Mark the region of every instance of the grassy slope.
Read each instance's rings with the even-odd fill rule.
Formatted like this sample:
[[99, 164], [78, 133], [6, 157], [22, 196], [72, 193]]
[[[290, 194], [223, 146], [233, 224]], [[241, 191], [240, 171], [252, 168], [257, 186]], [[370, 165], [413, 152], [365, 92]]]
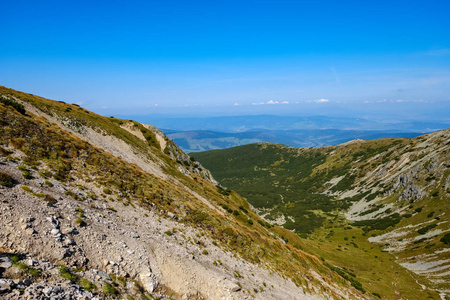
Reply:
[[[22, 160], [26, 167], [35, 169], [43, 176], [52, 177], [64, 183], [69, 191], [76, 178], [82, 178], [102, 192], [96, 194], [93, 189], [85, 187], [91, 198], [102, 202], [121, 201], [126, 204], [140, 206], [144, 209], [150, 205], [155, 205], [163, 211], [169, 211], [178, 216], [181, 222], [200, 228], [225, 249], [229, 250], [249, 261], [260, 264], [291, 279], [297, 284], [311, 291], [316, 287], [323, 290], [318, 280], [310, 276], [299, 276], [299, 274], [308, 274], [311, 269], [316, 271], [326, 280], [348, 289], [350, 283], [325, 266], [314, 256], [302, 251], [302, 242], [285, 229], [269, 226], [250, 210], [246, 201], [237, 194], [220, 191], [212, 184], [196, 176], [185, 176], [176, 169], [176, 163], [155, 145], [139, 140], [135, 136], [120, 128], [120, 120], [100, 116], [76, 106], [47, 99], [0, 87], [0, 93], [8, 97], [27, 102], [52, 115], [62, 115], [69, 120], [108, 134], [114, 135], [131, 144], [138, 151], [146, 151], [151, 153], [153, 158], [165, 163], [168, 174], [175, 177], [186, 186], [207, 199], [216, 209], [210, 209], [194, 196], [186, 192], [183, 187], [158, 178], [141, 170], [138, 166], [129, 164], [100, 149], [96, 148], [54, 124], [50, 124], [45, 120], [30, 113], [20, 114], [11, 107], [0, 104], [0, 154], [14, 160]], [[24, 154], [23, 158], [11, 157], [8, 146], [21, 150]], [[289, 237], [290, 241], [288, 245], [281, 242], [278, 236]], [[68, 193], [80, 202], [84, 200]], [[358, 294], [358, 290], [352, 289], [354, 295]], [[222, 208], [227, 207], [228, 211]]]
[[[428, 146], [418, 146], [427, 139], [422, 137], [413, 140], [401, 139], [387, 139], [350, 143], [346, 145], [320, 148], [299, 149], [273, 144], [257, 144], [193, 154], [224, 185], [241, 193], [250, 203], [259, 208], [270, 208], [270, 213], [265, 217], [273, 219], [282, 214], [288, 217], [284, 226], [304, 237], [308, 236], [306, 249], [334, 264], [351, 270], [363, 284], [382, 296], [394, 299], [397, 293], [409, 299], [438, 298], [437, 294], [430, 291], [422, 291], [416, 280], [426, 285], [446, 289], [448, 284], [436, 284], [405, 270], [395, 262], [395, 257], [412, 260], [416, 255], [432, 253], [446, 249], [446, 245], [440, 241], [444, 233], [410, 245], [402, 251], [391, 254], [382, 250], [389, 245], [369, 244], [367, 237], [381, 234], [396, 228], [427, 222], [438, 224], [436, 229], [448, 230], [448, 223], [441, 223], [433, 217], [448, 218], [448, 192], [445, 188], [445, 181], [448, 176], [448, 140], [440, 140]], [[404, 189], [390, 192], [399, 176], [389, 179], [373, 175], [384, 172], [388, 175], [409, 167], [421, 159], [416, 175], [415, 183], [426, 187], [424, 197], [418, 200], [396, 202]], [[377, 211], [385, 204], [392, 204], [391, 212], [381, 213], [377, 218], [353, 223], [346, 220], [341, 213], [361, 199], [365, 201], [379, 200], [360, 215], [368, 215], [372, 211]], [[436, 161], [440, 163], [441, 169], [427, 171], [427, 167]], [[406, 156], [411, 162], [396, 168]], [[433, 154], [432, 150], [439, 147], [444, 150], [438, 154]], [[415, 231], [409, 235], [414, 238], [421, 235]], [[338, 178], [342, 179], [334, 185], [330, 180]], [[447, 259], [445, 252], [438, 258]], [[422, 212], [416, 213], [417, 208], [422, 208]], [[399, 215], [393, 214], [397, 210], [401, 210]], [[326, 191], [328, 196], [320, 194]]]

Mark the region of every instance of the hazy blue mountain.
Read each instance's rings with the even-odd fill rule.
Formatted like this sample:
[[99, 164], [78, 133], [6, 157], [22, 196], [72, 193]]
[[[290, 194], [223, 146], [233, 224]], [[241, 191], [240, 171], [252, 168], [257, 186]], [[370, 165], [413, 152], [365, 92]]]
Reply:
[[324, 129], [326, 130], [260, 130], [232, 133], [219, 132], [202, 130], [190, 131], [163, 130], [167, 135], [170, 138], [186, 152], [194, 152], [228, 148], [247, 144], [265, 142], [277, 143], [295, 147], [316, 147], [340, 144], [351, 140], [358, 139], [369, 140], [379, 138], [411, 138], [419, 135], [422, 133], [410, 132], [369, 131], [351, 130]]
[[159, 128], [163, 128], [165, 133], [186, 152], [193, 152], [227, 148], [254, 143], [265, 142], [277, 143], [297, 147], [316, 147], [340, 144], [355, 139], [369, 140], [379, 138], [412, 138], [422, 134], [450, 127], [450, 123], [425, 121], [418, 121], [402, 119], [381, 122], [374, 118], [364, 118], [321, 116], [287, 116], [265, 115], [247, 115], [245, 116], [198, 117], [191, 117], [145, 116], [132, 116], [140, 122], [147, 124], [153, 124]]

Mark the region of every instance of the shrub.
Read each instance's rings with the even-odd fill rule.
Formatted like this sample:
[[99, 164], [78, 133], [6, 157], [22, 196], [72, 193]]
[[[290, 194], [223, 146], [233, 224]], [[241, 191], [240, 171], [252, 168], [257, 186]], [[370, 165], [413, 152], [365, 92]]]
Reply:
[[365, 290], [360, 282], [353, 277], [357, 277], [354, 274], [349, 272], [344, 269], [331, 265], [325, 262], [324, 265], [326, 266], [337, 273], [342, 277], [350, 282], [352, 286], [364, 293], [365, 293]]
[[362, 229], [366, 232], [372, 230], [384, 230], [391, 226], [394, 226], [400, 222], [402, 217], [397, 213], [394, 214], [383, 218], [378, 219], [368, 220], [357, 221], [352, 224], [352, 225], [360, 227], [365, 227]]
[[442, 242], [447, 245], [450, 245], [450, 233], [448, 233], [444, 235], [440, 240]]
[[233, 213], [233, 215], [238, 216], [239, 214], [240, 213], [236, 210], [234, 210]]
[[32, 189], [30, 187], [23, 185], [25, 186], [21, 186], [22, 189], [26, 192], [33, 193]]
[[78, 217], [76, 221], [76, 225], [77, 224], [81, 227], [85, 227], [87, 225], [85, 221], [80, 217]]
[[217, 192], [218, 192], [223, 195], [228, 196], [230, 195], [231, 191], [227, 189], [222, 188], [221, 186], [217, 186]]
[[61, 277], [65, 279], [71, 281], [69, 282], [76, 283], [79, 279], [80, 278], [76, 275], [72, 273], [70, 269], [64, 266], [59, 266], [59, 272]]
[[240, 207], [239, 205], [239, 209], [241, 209], [244, 213], [248, 213], [248, 210], [246, 209], [241, 205]]
[[92, 291], [92, 290], [96, 289], [95, 283], [94, 285], [91, 281], [90, 281], [84, 278], [82, 278], [80, 284], [80, 286], [84, 288], [84, 289], [88, 291]]
[[45, 195], [44, 197], [44, 201], [46, 201], [48, 206], [53, 206], [57, 202], [55, 198], [49, 195]]
[[27, 271], [27, 273], [33, 277], [38, 277], [40, 276], [42, 271], [38, 269], [32, 268], [28, 268]]
[[424, 227], [419, 229], [418, 232], [420, 234], [424, 234], [433, 228], [437, 226], [437, 224], [432, 224], [428, 225]]
[[203, 255], [208, 255], [208, 252], [205, 248], [202, 252]]
[[14, 108], [15, 110], [21, 114], [25, 114], [26, 112], [24, 106], [16, 101], [10, 99], [4, 98], [2, 95], [0, 98], [0, 103], [2, 103], [8, 106], [10, 106]]
[[108, 295], [117, 295], [118, 293], [117, 289], [115, 288], [110, 284], [106, 282], [104, 282], [104, 284], [102, 288], [103, 292]]
[[27, 179], [31, 179], [33, 178], [30, 172], [31, 171], [26, 170], [22, 172], [24, 178]]
[[8, 174], [1, 172], [0, 173], [0, 185], [1, 185], [5, 187], [13, 187], [14, 183], [14, 181], [12, 177]]

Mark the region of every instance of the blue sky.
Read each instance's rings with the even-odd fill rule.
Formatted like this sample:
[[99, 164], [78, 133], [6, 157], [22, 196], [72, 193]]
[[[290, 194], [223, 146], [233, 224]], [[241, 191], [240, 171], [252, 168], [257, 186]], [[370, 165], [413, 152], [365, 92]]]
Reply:
[[450, 2], [446, 1], [153, 1], [18, 1], [1, 2], [0, 85], [71, 103], [78, 103], [100, 114], [111, 115], [172, 113], [190, 115], [206, 114], [219, 115], [258, 113], [297, 114], [350, 114], [364, 116], [376, 111], [379, 115], [394, 116], [400, 112], [416, 119], [434, 117], [450, 120]]

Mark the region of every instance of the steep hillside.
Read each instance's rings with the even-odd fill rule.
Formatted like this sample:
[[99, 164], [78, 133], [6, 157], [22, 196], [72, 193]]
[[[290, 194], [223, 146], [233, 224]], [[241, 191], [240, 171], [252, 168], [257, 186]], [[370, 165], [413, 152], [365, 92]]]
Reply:
[[334, 264], [350, 269], [365, 286], [370, 286], [381, 296], [395, 298], [399, 295], [411, 299], [437, 298], [430, 288], [448, 294], [450, 287], [449, 207], [450, 193], [450, 130], [444, 130], [412, 139], [385, 139], [369, 141], [356, 140], [342, 145], [319, 148], [292, 148], [277, 144], [258, 144], [192, 154], [209, 169], [220, 183], [244, 196], [268, 222], [284, 226], [305, 239], [306, 249]]
[[304, 243], [282, 227], [272, 226], [260, 218], [239, 195], [216, 185], [210, 173], [181, 150], [154, 127], [127, 120], [99, 116], [80, 107], [0, 87], [0, 295], [2, 299], [82, 298], [173, 299], [374, 299], [371, 288], [364, 290], [359, 282], [337, 268], [302, 250]]

